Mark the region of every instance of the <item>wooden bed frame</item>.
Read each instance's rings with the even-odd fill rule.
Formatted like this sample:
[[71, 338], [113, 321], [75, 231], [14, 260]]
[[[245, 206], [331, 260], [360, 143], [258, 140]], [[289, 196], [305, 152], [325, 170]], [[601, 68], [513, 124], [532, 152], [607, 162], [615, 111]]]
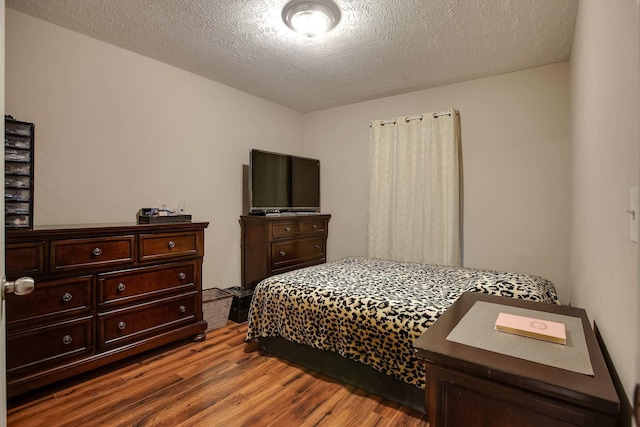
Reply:
[[316, 349], [308, 346], [292, 342], [280, 337], [259, 337], [258, 346], [261, 350], [336, 379], [344, 383], [349, 384], [402, 405], [410, 407], [422, 413], [426, 413], [425, 404], [425, 391], [415, 386], [396, 379], [380, 372], [367, 365], [345, 358], [338, 354], [329, 351]]

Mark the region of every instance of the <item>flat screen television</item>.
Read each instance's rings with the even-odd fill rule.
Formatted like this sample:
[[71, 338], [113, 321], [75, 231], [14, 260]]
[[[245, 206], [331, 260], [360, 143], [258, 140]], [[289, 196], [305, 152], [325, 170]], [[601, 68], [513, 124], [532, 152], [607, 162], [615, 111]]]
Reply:
[[250, 214], [261, 214], [287, 212], [320, 212], [320, 160], [252, 149], [250, 155], [249, 180], [249, 192]]

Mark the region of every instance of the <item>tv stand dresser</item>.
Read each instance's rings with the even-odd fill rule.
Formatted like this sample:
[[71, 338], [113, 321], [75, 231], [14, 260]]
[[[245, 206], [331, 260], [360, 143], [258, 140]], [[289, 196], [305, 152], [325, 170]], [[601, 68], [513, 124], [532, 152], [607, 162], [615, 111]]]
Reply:
[[331, 215], [325, 214], [315, 215], [249, 216], [241, 216], [240, 220], [241, 230], [241, 257], [242, 287], [252, 290], [262, 280], [273, 275], [326, 262], [326, 247], [328, 235], [328, 225]]
[[9, 280], [30, 275], [35, 281], [35, 289], [31, 294], [20, 296], [7, 294], [7, 384], [9, 398], [17, 395], [168, 343], [184, 339], [204, 340], [207, 325], [202, 316], [202, 261], [204, 253], [204, 230], [209, 223], [165, 223], [149, 225], [116, 225], [36, 227], [32, 230], [6, 230], [6, 273]]

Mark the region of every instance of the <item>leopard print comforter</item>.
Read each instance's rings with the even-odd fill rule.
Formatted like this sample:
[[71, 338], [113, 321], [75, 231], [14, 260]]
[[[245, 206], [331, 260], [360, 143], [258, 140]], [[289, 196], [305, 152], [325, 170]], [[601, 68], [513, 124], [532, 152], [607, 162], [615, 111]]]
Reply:
[[425, 371], [414, 355], [413, 342], [464, 292], [471, 291], [548, 303], [559, 303], [552, 283], [543, 278], [522, 274], [402, 262], [356, 257], [351, 257], [334, 262], [285, 273], [265, 279], [255, 288], [249, 314], [247, 341], [260, 337], [277, 336], [318, 349], [328, 350], [368, 365], [381, 372], [421, 388], [425, 388]]

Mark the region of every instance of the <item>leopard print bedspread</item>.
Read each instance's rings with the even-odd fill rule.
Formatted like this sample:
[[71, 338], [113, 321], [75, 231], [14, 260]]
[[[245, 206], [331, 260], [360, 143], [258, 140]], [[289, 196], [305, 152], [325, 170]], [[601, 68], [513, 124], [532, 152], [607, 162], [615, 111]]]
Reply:
[[401, 262], [357, 257], [351, 257], [337, 261], [273, 276], [263, 281], [255, 288], [249, 314], [247, 341], [260, 337], [277, 336], [318, 349], [328, 350], [368, 365], [381, 372], [421, 388], [425, 388], [425, 371], [414, 355], [413, 343], [465, 290], [548, 303], [559, 303], [552, 283], [543, 278], [522, 274]]

